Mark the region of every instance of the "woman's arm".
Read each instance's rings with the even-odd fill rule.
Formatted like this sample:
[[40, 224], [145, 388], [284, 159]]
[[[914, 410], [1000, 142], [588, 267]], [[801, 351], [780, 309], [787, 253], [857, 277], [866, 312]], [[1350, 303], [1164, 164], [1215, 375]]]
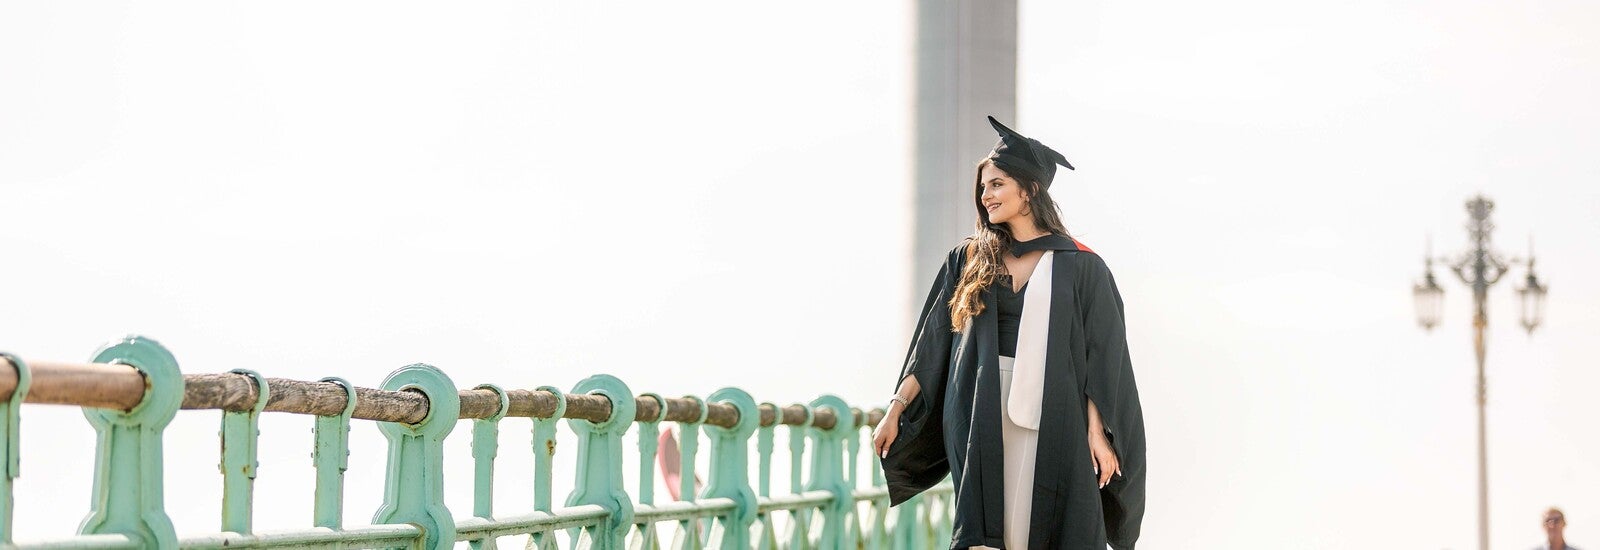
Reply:
[[902, 381], [895, 394], [901, 400], [891, 400], [886, 409], [885, 414], [875, 429], [873, 435], [874, 451], [882, 458], [886, 457], [888, 448], [897, 436], [899, 416], [905, 407], [904, 403], [908, 403], [920, 393], [920, 385], [916, 377], [908, 375]]
[[1121, 475], [1120, 464], [1117, 457], [1105, 435], [1104, 425], [1098, 410], [1092, 399], [1085, 397], [1087, 404], [1088, 428], [1088, 439], [1093, 463], [1096, 473], [1099, 477], [1099, 484], [1102, 489], [1110, 481], [1112, 474]]
[[[945, 376], [949, 368], [953, 337], [949, 301], [960, 278], [967, 242], [963, 243], [951, 250], [935, 278], [919, 315], [900, 375], [900, 381], [893, 398], [885, 407], [885, 416], [878, 424], [873, 433], [873, 452], [886, 459], [888, 448], [898, 434], [898, 424], [901, 414], [914, 398], [940, 400]], [[943, 456], [936, 456], [928, 449], [918, 449], [918, 460], [926, 459], [924, 466], [942, 464]], [[905, 471], [893, 472], [886, 469], [886, 475], [893, 479], [896, 472], [904, 475]], [[929, 395], [921, 395], [923, 383], [928, 385]], [[940, 419], [932, 418], [936, 426]]]
[[886, 411], [886, 416], [893, 415], [897, 417], [904, 408], [904, 404], [909, 403], [920, 393], [920, 385], [916, 377], [908, 375], [903, 380], [895, 395], [904, 401], [897, 401], [891, 400]]

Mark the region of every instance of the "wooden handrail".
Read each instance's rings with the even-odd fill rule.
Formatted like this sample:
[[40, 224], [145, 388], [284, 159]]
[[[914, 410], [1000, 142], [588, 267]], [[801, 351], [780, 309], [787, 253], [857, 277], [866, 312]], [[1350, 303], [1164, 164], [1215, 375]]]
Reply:
[[[131, 411], [143, 398], [147, 387], [143, 376], [131, 365], [29, 361], [31, 380], [25, 403], [70, 405]], [[334, 382], [311, 382], [280, 378], [266, 378], [270, 391], [264, 411], [327, 416], [340, 414], [346, 404], [346, 391]], [[248, 375], [233, 373], [184, 375], [185, 393], [181, 408], [235, 411], [248, 411], [258, 398], [254, 380]], [[356, 387], [357, 403], [351, 417], [368, 420], [407, 423], [418, 423], [427, 417], [429, 403], [424, 393], [412, 391], [393, 391]], [[505, 416], [549, 418], [556, 412], [558, 397], [544, 390], [506, 389], [509, 406]], [[600, 395], [565, 394], [567, 407], [563, 417], [603, 421], [612, 414], [610, 400]], [[461, 419], [490, 418], [499, 410], [499, 397], [490, 389], [459, 390]], [[796, 404], [784, 407], [761, 406], [761, 425], [802, 425], [806, 419], [806, 406]], [[694, 398], [666, 398], [666, 421], [684, 422], [698, 419], [699, 406]], [[738, 409], [726, 403], [708, 403], [705, 424], [731, 428], [738, 423]], [[0, 356], [0, 403], [10, 399], [17, 385], [16, 367]], [[636, 421], [655, 421], [661, 411], [655, 398], [637, 399]], [[850, 410], [856, 426], [875, 425], [883, 418], [881, 408], [866, 412]], [[829, 430], [839, 421], [831, 409], [820, 409], [814, 412], [813, 426]]]

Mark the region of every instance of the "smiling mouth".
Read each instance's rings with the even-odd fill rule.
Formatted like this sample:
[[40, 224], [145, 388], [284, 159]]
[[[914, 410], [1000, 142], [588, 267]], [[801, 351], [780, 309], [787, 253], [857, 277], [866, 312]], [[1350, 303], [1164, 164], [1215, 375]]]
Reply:
[[1000, 204], [993, 204], [986, 206], [986, 210], [991, 212], [999, 208]]

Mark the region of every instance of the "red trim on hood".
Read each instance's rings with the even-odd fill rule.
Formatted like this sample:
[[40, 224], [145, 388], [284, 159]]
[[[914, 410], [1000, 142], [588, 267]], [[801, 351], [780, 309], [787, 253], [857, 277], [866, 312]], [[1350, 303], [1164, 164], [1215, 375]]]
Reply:
[[1084, 252], [1094, 253], [1095, 252], [1081, 242], [1074, 239], [1073, 242], [1079, 251]]

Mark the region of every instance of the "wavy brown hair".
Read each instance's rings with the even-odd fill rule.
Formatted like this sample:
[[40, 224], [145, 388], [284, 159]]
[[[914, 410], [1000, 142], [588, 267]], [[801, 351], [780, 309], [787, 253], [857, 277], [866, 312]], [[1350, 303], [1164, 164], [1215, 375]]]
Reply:
[[1036, 228], [1049, 233], [1070, 236], [1061, 220], [1054, 201], [1040, 182], [1018, 177], [990, 159], [985, 159], [977, 165], [974, 187], [974, 202], [977, 212], [974, 234], [967, 238], [966, 260], [955, 292], [949, 302], [952, 332], [964, 331], [971, 319], [982, 313], [985, 307], [980, 293], [1006, 272], [1001, 254], [1009, 251], [1015, 240], [1008, 225], [991, 223], [982, 203], [982, 172], [984, 167], [992, 165], [1004, 172], [1019, 184], [1029, 200], [1029, 211]]

